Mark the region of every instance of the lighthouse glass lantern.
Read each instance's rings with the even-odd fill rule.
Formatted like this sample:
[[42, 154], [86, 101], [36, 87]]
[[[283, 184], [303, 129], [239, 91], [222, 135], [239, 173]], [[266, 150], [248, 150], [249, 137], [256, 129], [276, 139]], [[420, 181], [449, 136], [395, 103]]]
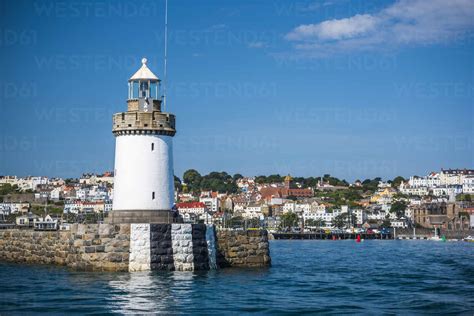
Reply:
[[161, 111], [160, 80], [147, 66], [147, 61], [144, 57], [141, 68], [128, 80], [128, 111], [114, 114], [113, 119], [113, 133], [116, 137], [114, 191], [113, 209], [109, 217], [109, 222], [116, 223], [169, 223], [177, 220], [173, 211], [174, 201], [174, 183], [172, 139], [176, 132], [175, 127], [175, 115]]

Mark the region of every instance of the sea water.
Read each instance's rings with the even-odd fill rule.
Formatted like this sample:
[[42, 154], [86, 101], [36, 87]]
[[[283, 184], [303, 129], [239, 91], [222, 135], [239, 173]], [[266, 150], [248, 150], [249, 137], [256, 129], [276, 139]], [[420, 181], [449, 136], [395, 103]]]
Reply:
[[117, 313], [214, 314], [279, 313], [378, 314], [384, 313], [397, 314], [443, 314], [448, 313], [472, 315], [474, 311], [474, 243], [458, 242], [367, 240], [362, 243], [353, 241], [277, 240], [271, 242], [272, 267], [259, 269], [222, 269], [199, 272], [146, 272], [124, 273], [75, 272], [63, 267], [0, 263], [0, 314], [36, 313], [51, 314], [75, 313], [80, 314], [96, 313], [100, 314]]

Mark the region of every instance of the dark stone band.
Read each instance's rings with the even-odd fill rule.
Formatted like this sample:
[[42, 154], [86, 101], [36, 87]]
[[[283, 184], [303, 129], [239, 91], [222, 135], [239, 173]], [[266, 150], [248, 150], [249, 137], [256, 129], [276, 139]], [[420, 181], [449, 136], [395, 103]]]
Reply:
[[176, 215], [178, 214], [170, 210], [112, 210], [106, 219], [106, 223], [116, 224], [129, 223], [162, 223], [166, 224], [175, 223], [182, 223], [182, 218]]

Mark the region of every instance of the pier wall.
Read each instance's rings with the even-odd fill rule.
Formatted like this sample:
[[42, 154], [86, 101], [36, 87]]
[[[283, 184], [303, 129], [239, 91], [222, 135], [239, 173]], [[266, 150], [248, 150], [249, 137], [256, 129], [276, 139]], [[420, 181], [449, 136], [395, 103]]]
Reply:
[[169, 270], [190, 271], [224, 267], [253, 267], [266, 266], [270, 264], [268, 236], [266, 231], [215, 231], [214, 226], [201, 224], [84, 224], [74, 224], [69, 231], [50, 231], [52, 232], [13, 229], [0, 231], [0, 261], [6, 261], [22, 263], [49, 264], [61, 265], [84, 271], [124, 271]]
[[0, 260], [23, 263], [49, 264], [64, 265], [78, 270], [95, 271], [128, 271], [130, 234], [130, 225], [84, 225], [74, 224], [69, 231], [55, 231], [49, 232], [26, 230], [10, 230], [0, 231]]
[[220, 267], [262, 267], [269, 266], [271, 262], [270, 252], [268, 240], [268, 234], [266, 230], [228, 231], [230, 230], [219, 230], [217, 233], [217, 265]]

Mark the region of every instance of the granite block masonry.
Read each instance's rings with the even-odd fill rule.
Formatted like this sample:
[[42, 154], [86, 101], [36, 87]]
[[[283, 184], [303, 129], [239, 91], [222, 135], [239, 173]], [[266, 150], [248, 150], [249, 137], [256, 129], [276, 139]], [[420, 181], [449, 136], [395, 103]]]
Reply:
[[73, 224], [70, 231], [56, 231], [50, 232], [12, 229], [0, 231], [0, 261], [6, 261], [22, 263], [50, 264], [63, 265], [77, 270], [90, 271], [121, 271], [172, 270], [183, 271], [206, 270], [227, 267], [258, 267], [269, 266], [271, 262], [266, 231], [216, 231], [214, 225], [194, 224], [92, 224]]
[[217, 232], [217, 265], [220, 267], [262, 267], [271, 265], [271, 260], [268, 239], [268, 232], [264, 230], [232, 231], [221, 230]]

